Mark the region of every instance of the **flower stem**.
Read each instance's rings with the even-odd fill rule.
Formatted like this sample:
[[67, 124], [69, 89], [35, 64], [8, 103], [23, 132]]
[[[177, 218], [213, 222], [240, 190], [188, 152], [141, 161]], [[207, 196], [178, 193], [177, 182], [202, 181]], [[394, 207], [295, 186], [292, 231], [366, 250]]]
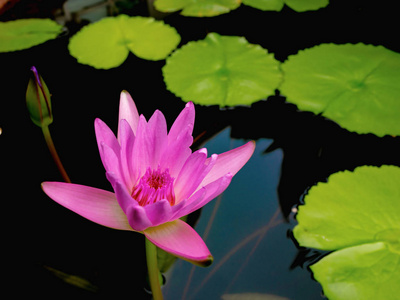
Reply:
[[145, 240], [146, 250], [146, 256], [148, 272], [149, 282], [150, 280], [150, 285], [153, 297], [154, 300], [162, 300], [163, 298], [159, 278], [159, 272], [157, 264], [157, 247], [146, 238]]
[[48, 126], [42, 126], [42, 131], [47, 145], [49, 149], [53, 159], [55, 162], [57, 167], [63, 178], [65, 182], [71, 183], [71, 181], [66, 172], [57, 153], [52, 139], [50, 133]]

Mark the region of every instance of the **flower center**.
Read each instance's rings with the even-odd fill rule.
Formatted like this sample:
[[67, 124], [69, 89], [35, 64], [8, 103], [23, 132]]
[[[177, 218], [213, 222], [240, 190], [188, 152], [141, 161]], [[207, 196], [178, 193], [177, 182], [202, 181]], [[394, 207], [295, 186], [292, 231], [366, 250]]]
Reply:
[[173, 184], [174, 178], [171, 177], [168, 168], [162, 172], [159, 168], [155, 170], [148, 168], [146, 172], [140, 179], [138, 184], [133, 188], [131, 196], [140, 204], [138, 205], [144, 206], [158, 201], [163, 199], [167, 199], [171, 205], [175, 205], [175, 197], [173, 188]]

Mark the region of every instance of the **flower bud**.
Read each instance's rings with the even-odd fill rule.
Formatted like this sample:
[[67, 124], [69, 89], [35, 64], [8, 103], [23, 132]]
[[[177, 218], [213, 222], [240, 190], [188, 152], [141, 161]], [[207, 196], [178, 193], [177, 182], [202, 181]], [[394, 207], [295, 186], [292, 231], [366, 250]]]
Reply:
[[47, 126], [52, 123], [53, 119], [51, 105], [50, 93], [43, 79], [39, 74], [34, 66], [32, 66], [31, 69], [33, 73], [29, 81], [26, 93], [26, 102], [29, 113], [33, 123], [40, 127]]

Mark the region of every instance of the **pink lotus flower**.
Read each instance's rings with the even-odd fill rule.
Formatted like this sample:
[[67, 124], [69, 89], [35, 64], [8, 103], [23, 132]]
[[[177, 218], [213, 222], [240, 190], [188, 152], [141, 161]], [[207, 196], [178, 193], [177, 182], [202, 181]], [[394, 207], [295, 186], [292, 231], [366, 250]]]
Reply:
[[193, 104], [189, 102], [179, 115], [168, 132], [164, 115], [157, 109], [147, 123], [143, 115], [139, 115], [132, 99], [127, 92], [122, 92], [120, 101], [118, 133], [116, 137], [106, 124], [99, 119], [95, 119], [95, 131], [101, 159], [106, 170], [106, 175], [114, 190], [114, 193], [96, 188], [75, 184], [58, 182], [45, 182], [41, 185], [45, 193], [55, 201], [78, 214], [96, 223], [116, 229], [142, 232], [153, 244], [178, 257], [199, 265], [209, 265], [213, 258], [204, 242], [194, 229], [178, 218], [180, 218], [202, 207], [225, 190], [230, 183], [232, 178], [250, 158], [255, 148], [255, 142], [249, 142], [242, 146], [219, 155], [214, 154], [207, 158], [207, 150], [204, 148], [194, 152], [189, 148], [193, 141], [192, 133], [195, 113]]

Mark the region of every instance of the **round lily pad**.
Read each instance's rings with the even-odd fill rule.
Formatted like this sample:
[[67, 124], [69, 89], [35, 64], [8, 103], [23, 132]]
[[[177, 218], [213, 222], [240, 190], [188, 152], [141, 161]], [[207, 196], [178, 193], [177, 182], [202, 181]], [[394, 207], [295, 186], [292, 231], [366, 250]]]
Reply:
[[215, 16], [226, 13], [239, 7], [242, 1], [238, 0], [204, 0], [200, 1], [196, 0], [156, 0], [154, 3], [155, 7], [158, 11], [165, 12], [173, 12], [181, 10], [181, 14], [185, 16], [198, 17], [210, 17]]
[[387, 250], [387, 246], [382, 242], [377, 242], [348, 248], [334, 252], [310, 267], [316, 280], [322, 285], [324, 293], [328, 299], [333, 300], [353, 299], [360, 300], [395, 299], [400, 293], [400, 255]]
[[279, 11], [283, 8], [284, 4], [285, 4], [297, 12], [301, 12], [313, 10], [317, 10], [326, 6], [329, 4], [329, 0], [242, 0], [243, 4], [262, 10], [267, 11]]
[[336, 122], [347, 130], [359, 133], [373, 133], [379, 136], [400, 134], [400, 124], [399, 120], [400, 110], [400, 54], [379, 46], [359, 44], [347, 44], [343, 45], [329, 44], [324, 44], [301, 51], [295, 55], [290, 56], [287, 61], [282, 64], [285, 79], [280, 89], [281, 93], [287, 97], [287, 101], [294, 103], [302, 110], [311, 111], [316, 114], [320, 114]]
[[273, 56], [260, 46], [248, 43], [243, 37], [231, 36], [223, 36], [211, 32], [204, 40], [190, 42], [176, 51], [166, 60], [166, 64], [163, 68], [164, 80], [168, 89], [186, 102], [191, 101], [198, 104], [207, 105], [231, 106], [240, 105], [249, 105], [254, 102], [264, 99], [273, 94], [280, 83], [282, 75], [278, 63]]
[[26, 49], [38, 45], [55, 38], [62, 32], [62, 26], [50, 19], [22, 19], [8, 22], [0, 22], [0, 52], [8, 52]]
[[321, 284], [328, 299], [391, 299], [392, 295], [400, 295], [400, 228], [400, 168], [395, 166], [384, 166], [380, 167], [364, 166], [355, 169], [354, 172], [347, 171], [334, 174], [329, 177], [327, 183], [321, 183], [311, 188], [304, 200], [305, 204], [299, 207], [299, 211], [297, 216], [298, 224], [294, 229], [294, 235], [300, 246], [309, 247], [324, 250], [337, 250], [323, 258], [311, 267], [315, 277]]
[[180, 36], [174, 28], [152, 18], [142, 17], [131, 17], [124, 15], [120, 15], [116, 17], [108, 17], [85, 27], [72, 37], [68, 46], [71, 55], [75, 57], [80, 63], [85, 64], [101, 69], [107, 69], [120, 66], [125, 60], [131, 51], [138, 57], [149, 60], [159, 60], [164, 59], [176, 48], [180, 41]]

